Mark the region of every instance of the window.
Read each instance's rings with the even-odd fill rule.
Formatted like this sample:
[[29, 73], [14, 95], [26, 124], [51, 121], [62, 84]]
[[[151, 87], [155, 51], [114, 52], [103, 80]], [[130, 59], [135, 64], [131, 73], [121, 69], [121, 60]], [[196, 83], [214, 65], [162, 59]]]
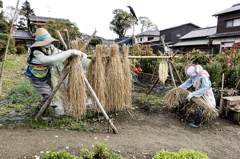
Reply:
[[153, 37], [148, 37], [148, 41], [152, 40], [153, 39], [155, 38]]
[[226, 21], [226, 26], [227, 28], [231, 27], [240, 26], [240, 17], [239, 19], [235, 19]]

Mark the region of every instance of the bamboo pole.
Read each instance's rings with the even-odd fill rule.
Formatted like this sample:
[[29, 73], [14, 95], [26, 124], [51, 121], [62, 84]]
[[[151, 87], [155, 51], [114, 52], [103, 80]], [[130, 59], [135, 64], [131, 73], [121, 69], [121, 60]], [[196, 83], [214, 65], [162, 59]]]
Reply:
[[14, 16], [12, 20], [12, 22], [9, 34], [7, 43], [4, 55], [4, 57], [1, 70], [0, 79], [0, 93], [2, 90], [2, 80], [1, 82], [4, 67], [6, 59], [6, 56], [10, 41], [12, 30], [13, 32], [13, 25], [15, 20], [17, 9], [19, 4], [19, 0], [17, 2], [15, 11]]
[[120, 133], [118, 131], [113, 124], [106, 113], [98, 99], [95, 93], [89, 83], [87, 79], [86, 78], [85, 76], [84, 78], [85, 82], [92, 95], [101, 111], [103, 114], [105, 118], [108, 122], [110, 126], [111, 126], [115, 133]]
[[[170, 60], [171, 56], [128, 56], [129, 59], [164, 59], [169, 58]], [[92, 55], [88, 55], [87, 58], [91, 58], [95, 56]], [[103, 56], [103, 58], [106, 58], [110, 56], [108, 56]], [[176, 56], [174, 57], [178, 58], [178, 56]]]
[[59, 31], [60, 30], [56, 30], [56, 32], [59, 38], [65, 49], [66, 51], [68, 48], [61, 35]]

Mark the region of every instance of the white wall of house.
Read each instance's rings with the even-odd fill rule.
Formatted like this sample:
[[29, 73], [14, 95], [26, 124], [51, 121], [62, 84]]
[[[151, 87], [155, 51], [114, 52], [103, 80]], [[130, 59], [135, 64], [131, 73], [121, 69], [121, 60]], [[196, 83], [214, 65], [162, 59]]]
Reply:
[[[160, 37], [159, 39], [159, 35], [158, 37], [150, 36], [143, 36], [141, 37], [137, 37], [136, 40], [137, 38], [137, 43], [151, 42], [155, 41], [159, 41]], [[149, 41], [148, 42], [148, 37], [154, 37], [154, 39], [153, 39]]]
[[236, 43], [240, 42], [240, 37], [231, 37], [229, 38], [225, 38], [213, 39], [212, 44], [213, 45], [220, 45], [220, 48], [219, 53], [221, 53], [224, 47], [230, 47], [235, 43]]

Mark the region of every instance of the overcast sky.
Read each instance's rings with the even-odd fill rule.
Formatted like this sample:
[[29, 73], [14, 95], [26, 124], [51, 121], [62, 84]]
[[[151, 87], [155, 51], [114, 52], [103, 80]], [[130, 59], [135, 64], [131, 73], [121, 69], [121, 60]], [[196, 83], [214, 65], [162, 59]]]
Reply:
[[[112, 13], [114, 9], [122, 9], [129, 12], [128, 5], [132, 6], [138, 18], [142, 16], [148, 17], [152, 22], [157, 25], [160, 30], [188, 23], [192, 23], [202, 28], [217, 25], [217, 18], [212, 16], [214, 14], [231, 7], [234, 4], [240, 3], [240, 1], [236, 0], [225, 0], [223, 1], [215, 0], [146, 0], [77, 0], [28, 0], [30, 3], [32, 9], [34, 9], [36, 15], [48, 17], [69, 19], [71, 22], [75, 22], [79, 28], [81, 32], [86, 33], [90, 35], [97, 29], [97, 35], [107, 39], [117, 38], [118, 36], [116, 34], [109, 30], [110, 21], [114, 18]], [[3, 0], [4, 11], [6, 8], [6, 6], [12, 6], [16, 8], [17, 0]], [[135, 27], [135, 35], [140, 33], [140, 25]], [[20, 9], [25, 0], [20, 0], [19, 7]], [[126, 35], [132, 35], [133, 31], [129, 29]]]

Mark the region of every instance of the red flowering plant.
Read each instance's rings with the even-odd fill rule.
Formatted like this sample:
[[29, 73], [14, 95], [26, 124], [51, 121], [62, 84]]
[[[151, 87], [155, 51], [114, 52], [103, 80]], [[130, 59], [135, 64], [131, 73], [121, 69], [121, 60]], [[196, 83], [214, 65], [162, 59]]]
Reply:
[[239, 51], [240, 43], [234, 43], [232, 47], [231, 48], [225, 47], [224, 49], [223, 58], [226, 62], [227, 64], [227, 68], [231, 67], [234, 63], [236, 60], [237, 59], [239, 59], [240, 58], [239, 55]]

